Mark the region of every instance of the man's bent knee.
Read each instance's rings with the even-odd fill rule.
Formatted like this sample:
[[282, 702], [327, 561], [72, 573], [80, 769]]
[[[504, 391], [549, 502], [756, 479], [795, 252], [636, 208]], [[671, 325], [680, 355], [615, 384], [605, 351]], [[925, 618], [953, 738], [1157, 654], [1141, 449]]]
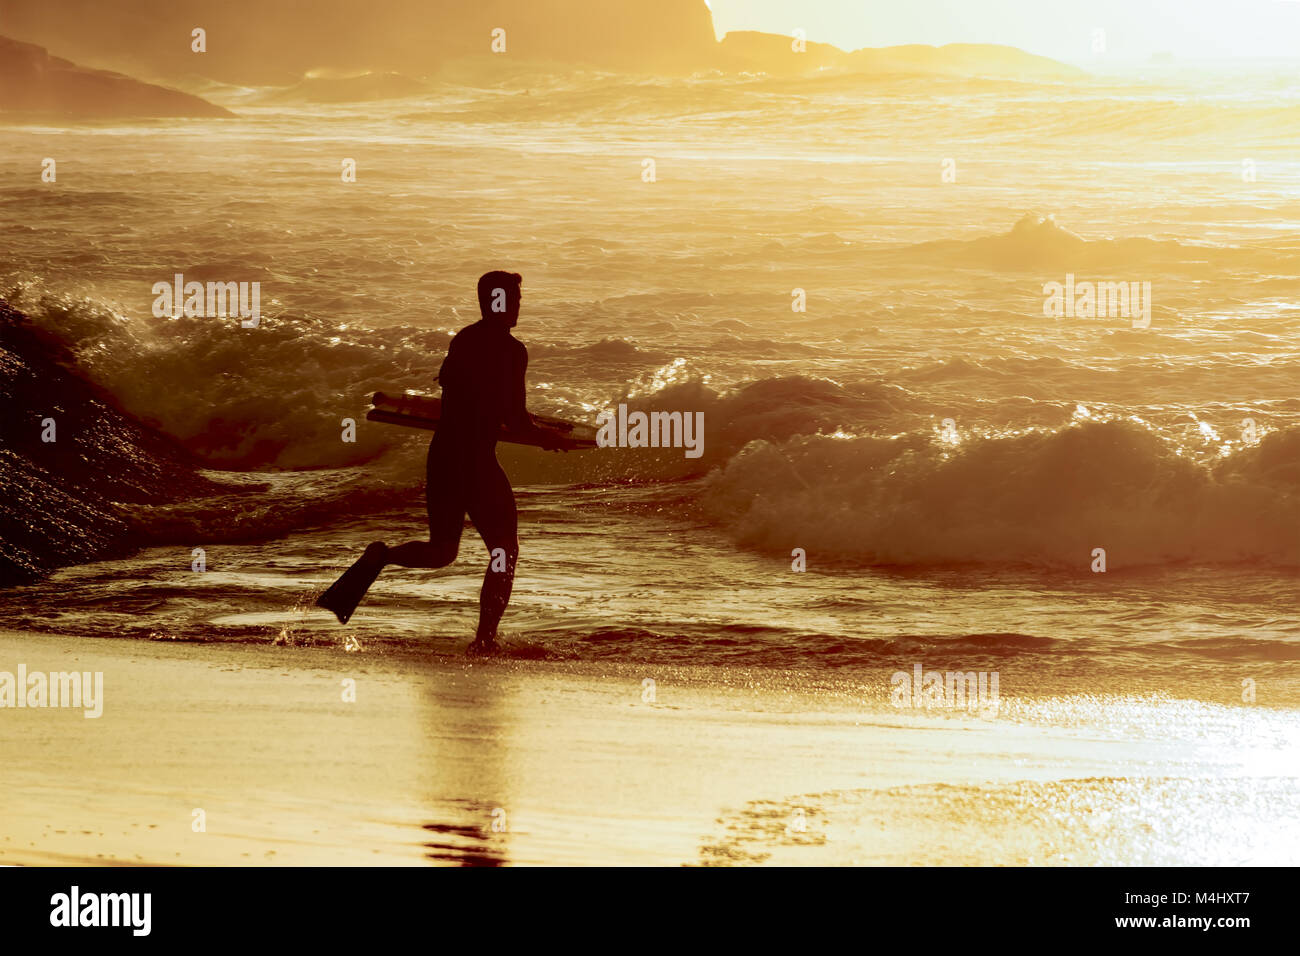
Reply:
[[429, 546], [434, 556], [434, 560], [439, 567], [444, 567], [455, 562], [458, 556], [459, 546], [458, 542], [451, 543], [431, 541]]

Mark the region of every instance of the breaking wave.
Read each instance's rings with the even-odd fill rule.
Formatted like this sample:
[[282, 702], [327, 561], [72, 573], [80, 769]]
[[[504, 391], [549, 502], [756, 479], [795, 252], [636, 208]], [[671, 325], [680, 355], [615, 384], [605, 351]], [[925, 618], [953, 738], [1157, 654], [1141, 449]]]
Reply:
[[877, 565], [960, 565], [1041, 566], [1090, 572], [1094, 549], [1104, 549], [1108, 570], [1149, 565], [1300, 564], [1300, 429], [1281, 430], [1211, 466], [1190, 461], [1139, 424], [1119, 420], [1073, 424], [1062, 429], [1005, 437], [974, 437], [955, 449], [928, 436], [912, 434], [894, 438], [806, 436], [783, 443], [755, 441], [708, 479], [703, 503], [711, 516], [727, 526], [737, 543], [775, 552], [803, 548], [809, 553]]

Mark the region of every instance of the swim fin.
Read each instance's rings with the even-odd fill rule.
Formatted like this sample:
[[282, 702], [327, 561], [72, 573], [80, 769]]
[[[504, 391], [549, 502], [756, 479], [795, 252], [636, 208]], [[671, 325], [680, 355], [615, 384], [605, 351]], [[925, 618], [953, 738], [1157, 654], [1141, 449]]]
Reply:
[[317, 599], [315, 604], [334, 613], [341, 624], [346, 624], [384, 566], [384, 555], [387, 549], [384, 544], [376, 542], [367, 547], [363, 555], [324, 592]]

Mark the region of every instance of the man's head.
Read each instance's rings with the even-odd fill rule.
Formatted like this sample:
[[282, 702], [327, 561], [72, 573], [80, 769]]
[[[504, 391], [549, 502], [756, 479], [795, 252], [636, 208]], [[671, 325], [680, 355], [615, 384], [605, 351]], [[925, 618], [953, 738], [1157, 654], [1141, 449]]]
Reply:
[[481, 315], [484, 320], [500, 323], [504, 328], [513, 328], [517, 323], [521, 300], [521, 288], [522, 278], [520, 274], [501, 271], [494, 271], [484, 274], [478, 281], [477, 292]]

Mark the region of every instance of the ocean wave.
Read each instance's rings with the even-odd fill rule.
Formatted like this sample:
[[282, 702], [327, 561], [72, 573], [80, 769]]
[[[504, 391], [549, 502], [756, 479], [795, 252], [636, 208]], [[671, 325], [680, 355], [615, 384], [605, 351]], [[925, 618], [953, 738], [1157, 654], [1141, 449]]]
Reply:
[[[100, 301], [51, 293], [32, 281], [0, 292], [0, 298], [23, 310], [37, 329], [66, 346], [80, 375], [109, 391], [124, 410], [167, 433], [210, 466], [237, 470], [339, 467], [370, 462], [407, 443], [395, 428], [363, 427], [370, 394], [399, 382], [433, 384], [451, 331], [412, 327], [355, 331], [326, 321], [287, 314], [265, 317], [258, 330], [241, 329], [237, 318], [124, 317]], [[343, 440], [345, 418], [357, 423], [355, 442]]]
[[805, 550], [812, 564], [824, 555], [880, 566], [974, 565], [1071, 569], [1085, 579], [1093, 576], [1094, 549], [1104, 549], [1107, 571], [1180, 563], [1209, 566], [1231, 564], [1300, 565], [1300, 429], [1277, 431], [1216, 465], [1194, 464], [1145, 427], [1128, 421], [1082, 422], [1061, 429], [1009, 436], [969, 438], [958, 447], [915, 433], [894, 438], [809, 435], [785, 442], [755, 441], [707, 480], [703, 500], [706, 511], [744, 545], [770, 551]]
[[[436, 374], [454, 328], [400, 326], [364, 330], [286, 313], [264, 321], [257, 331], [240, 329], [237, 319], [125, 317], [99, 301], [50, 293], [36, 282], [25, 282], [0, 294], [25, 311], [34, 326], [67, 349], [80, 376], [108, 390], [124, 410], [166, 433], [209, 466], [226, 470], [253, 471], [360, 467], [382, 474], [380, 463], [394, 458], [418, 481], [424, 470], [413, 460], [427, 442], [427, 434], [365, 423], [371, 393], [403, 385], [436, 391]], [[755, 439], [781, 440], [890, 416], [912, 398], [902, 387], [869, 383], [844, 386], [815, 376], [776, 376], [722, 389], [710, 386], [707, 377], [662, 353], [624, 339], [610, 338], [587, 344], [544, 342], [532, 344], [533, 358], [552, 362], [559, 373], [575, 372], [582, 385], [569, 389], [535, 389], [529, 403], [535, 411], [588, 421], [623, 402], [639, 409], [704, 412], [708, 426], [706, 457], [686, 460], [681, 449], [601, 449], [579, 464], [576, 456], [547, 456], [502, 448], [503, 458], [511, 455], [517, 482], [672, 479], [705, 473]], [[779, 344], [757, 337], [750, 342], [736, 337], [723, 348], [765, 354]], [[355, 442], [343, 441], [345, 419], [356, 422]]]
[[[965, 564], [1087, 568], [1094, 548], [1105, 548], [1110, 569], [1165, 563], [1300, 563], [1297, 537], [1300, 431], [1283, 426], [1214, 463], [1192, 462], [1150, 427], [1130, 421], [1069, 423], [1072, 402], [1044, 394], [1012, 402], [1022, 434], [987, 432], [955, 446], [935, 441], [933, 417], [947, 413], [951, 397], [932, 395], [936, 383], [987, 386], [989, 379], [1038, 382], [1073, 375], [1078, 366], [1057, 357], [953, 357], [916, 366], [893, 380], [837, 381], [819, 374], [776, 374], [722, 387], [694, 364], [623, 338], [586, 343], [534, 342], [533, 353], [582, 383], [571, 389], [535, 388], [534, 409], [588, 421], [623, 402], [633, 409], [704, 413], [704, 455], [687, 459], [682, 448], [617, 448], [555, 456], [503, 444], [499, 453], [515, 484], [668, 482], [706, 476], [702, 509], [744, 546], [776, 551], [800, 547], [860, 563], [893, 566]], [[413, 497], [423, 480], [424, 432], [365, 425], [369, 393], [401, 384], [433, 383], [453, 328], [401, 326], [355, 330], [317, 319], [281, 314], [249, 336], [231, 319], [124, 318], [102, 303], [50, 294], [34, 281], [12, 291], [40, 332], [66, 347], [80, 375], [106, 389], [123, 409], [175, 439], [210, 467], [247, 472], [336, 469], [346, 479], [284, 494], [276, 483], [252, 505], [217, 495], [200, 502], [134, 503], [129, 518], [157, 540], [236, 539], [271, 535], [330, 517], [331, 512], [364, 513]], [[718, 351], [760, 354], [776, 345], [738, 320], [729, 320]], [[1068, 245], [1084, 242], [1053, 225], [1042, 227]], [[356, 442], [343, 441], [343, 420], [357, 422]], [[579, 373], [594, 366], [609, 373], [599, 380]], [[1071, 394], [1072, 379], [1055, 392]]]

